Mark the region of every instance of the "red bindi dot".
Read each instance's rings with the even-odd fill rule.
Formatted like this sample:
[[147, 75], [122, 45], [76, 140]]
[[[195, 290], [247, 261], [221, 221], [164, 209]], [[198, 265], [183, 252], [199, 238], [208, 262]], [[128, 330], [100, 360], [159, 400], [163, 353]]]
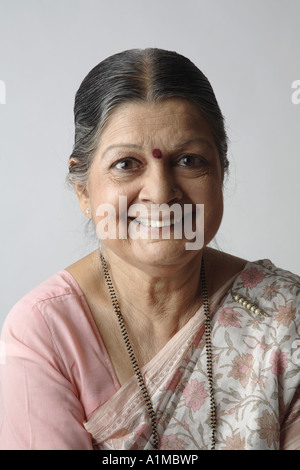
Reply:
[[160, 149], [154, 149], [152, 153], [153, 157], [156, 158], [162, 158], [162, 153]]

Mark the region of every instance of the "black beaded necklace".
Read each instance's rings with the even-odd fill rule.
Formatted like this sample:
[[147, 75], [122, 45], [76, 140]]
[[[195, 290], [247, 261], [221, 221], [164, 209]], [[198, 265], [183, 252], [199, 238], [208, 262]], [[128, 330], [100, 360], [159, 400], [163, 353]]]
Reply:
[[[152, 430], [153, 449], [158, 449], [159, 443], [159, 436], [157, 430], [157, 422], [156, 415], [143, 378], [133, 351], [127, 331], [110, 275], [108, 270], [106, 261], [102, 253], [100, 253], [101, 261], [105, 279], [107, 285], [114, 310], [118, 320], [122, 336], [124, 340], [131, 363], [144, 399], [146, 408], [150, 418]], [[210, 400], [210, 414], [211, 436], [211, 449], [215, 449], [216, 417], [216, 410], [213, 386], [212, 363], [212, 354], [211, 331], [208, 296], [205, 273], [204, 260], [202, 256], [200, 279], [202, 293], [202, 297], [205, 319], [206, 358]]]

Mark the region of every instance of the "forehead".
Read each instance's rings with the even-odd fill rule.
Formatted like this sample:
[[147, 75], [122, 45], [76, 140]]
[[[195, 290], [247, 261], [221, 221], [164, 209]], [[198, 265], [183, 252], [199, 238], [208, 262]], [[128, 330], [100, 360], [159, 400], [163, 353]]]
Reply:
[[213, 142], [212, 134], [209, 126], [198, 107], [189, 101], [177, 98], [174, 98], [155, 103], [137, 103], [133, 102], [123, 104], [116, 108], [110, 117], [104, 129], [99, 143], [101, 147], [118, 142], [126, 144], [133, 143], [154, 145], [154, 148], [163, 143], [168, 144], [168, 140], [187, 140], [199, 137], [205, 137]]

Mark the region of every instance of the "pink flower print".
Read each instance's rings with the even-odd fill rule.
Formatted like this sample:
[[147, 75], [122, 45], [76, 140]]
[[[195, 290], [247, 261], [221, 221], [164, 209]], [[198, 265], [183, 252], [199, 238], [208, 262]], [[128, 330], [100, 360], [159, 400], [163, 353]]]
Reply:
[[233, 361], [233, 365], [232, 370], [228, 373], [228, 377], [232, 377], [236, 380], [239, 380], [241, 384], [245, 389], [249, 381], [250, 377], [252, 371], [254, 358], [251, 354], [244, 354], [240, 357], [235, 357]]
[[245, 450], [245, 438], [242, 438], [239, 432], [236, 434], [232, 436], [234, 437], [226, 437], [225, 446], [226, 447], [222, 447], [222, 450]]
[[198, 383], [197, 379], [193, 379], [190, 384], [188, 384], [183, 392], [183, 396], [185, 399], [185, 403], [187, 407], [192, 408], [194, 412], [195, 412], [200, 409], [203, 404], [204, 404], [205, 400], [208, 395], [204, 387], [204, 382]]
[[273, 445], [276, 446], [279, 441], [279, 429], [278, 420], [266, 410], [264, 410], [261, 417], [254, 420], [258, 423], [259, 427], [258, 431], [260, 439], [265, 439], [269, 448]]
[[262, 377], [256, 377], [255, 379], [251, 381], [251, 386], [255, 387], [258, 386], [261, 388], [265, 388], [265, 384], [264, 379], [266, 378]]
[[293, 301], [289, 301], [286, 306], [282, 305], [278, 307], [278, 312], [274, 317], [277, 322], [277, 326], [284, 325], [282, 326], [289, 327], [290, 323], [295, 319], [296, 315], [296, 308], [294, 308], [294, 306]]
[[280, 287], [280, 285], [275, 282], [274, 282], [270, 285], [266, 285], [263, 292], [262, 297], [268, 301], [271, 301], [273, 297], [277, 297], [276, 296]]
[[288, 367], [288, 363], [287, 359], [288, 353], [284, 353], [280, 351], [272, 351], [271, 356], [269, 360], [269, 363], [273, 365], [272, 366], [271, 370], [274, 375], [278, 376], [283, 374], [287, 368]]
[[176, 434], [170, 434], [168, 435], [164, 434], [161, 439], [160, 442], [159, 449], [162, 450], [184, 450], [184, 445], [186, 444], [182, 439], [178, 438]]
[[244, 270], [241, 274], [241, 279], [242, 277], [244, 287], [248, 287], [253, 288], [257, 286], [265, 277], [264, 272], [256, 268], [252, 268], [250, 269]]
[[226, 327], [230, 325], [234, 327], [241, 328], [241, 325], [239, 320], [238, 317], [242, 317], [242, 316], [239, 312], [235, 312], [233, 309], [229, 308], [224, 308], [220, 313], [218, 320], [218, 321], [222, 326]]

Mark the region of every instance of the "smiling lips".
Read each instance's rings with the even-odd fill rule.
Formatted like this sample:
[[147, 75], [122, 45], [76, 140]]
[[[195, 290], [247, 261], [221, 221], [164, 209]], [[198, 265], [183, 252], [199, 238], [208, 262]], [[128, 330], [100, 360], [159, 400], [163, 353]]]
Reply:
[[182, 220], [182, 216], [180, 216], [175, 219], [173, 218], [164, 219], [164, 220], [139, 218], [135, 218], [134, 221], [146, 227], [159, 228], [167, 226], [170, 226], [180, 222]]
[[176, 213], [169, 212], [165, 213], [149, 214], [144, 212], [139, 214], [138, 217], [129, 215], [129, 219], [130, 219], [140, 225], [149, 228], [158, 228], [169, 227], [183, 222], [186, 217], [193, 216], [193, 210], [188, 210], [180, 213]]

